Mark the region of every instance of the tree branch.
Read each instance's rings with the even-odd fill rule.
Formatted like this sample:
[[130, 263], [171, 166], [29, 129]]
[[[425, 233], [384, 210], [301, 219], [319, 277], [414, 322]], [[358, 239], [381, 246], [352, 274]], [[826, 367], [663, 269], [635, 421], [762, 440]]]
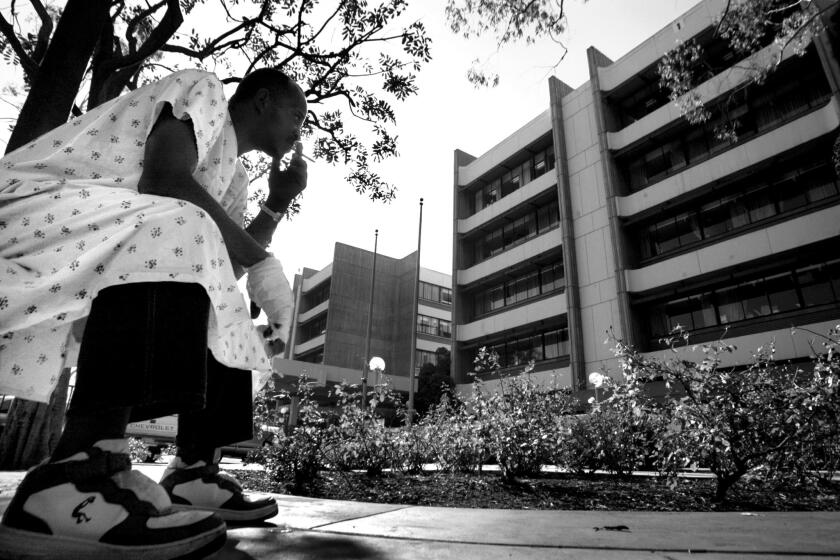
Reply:
[[130, 47], [130, 52], [135, 52], [136, 38], [134, 35], [134, 31], [139, 24], [141, 22], [166, 4], [166, 0], [162, 0], [155, 5], [149, 5], [146, 9], [139, 12], [132, 19], [128, 21], [125, 33], [125, 38]]
[[159, 24], [155, 27], [137, 51], [103, 64], [103, 71], [118, 69], [122, 69], [138, 65], [161, 48], [177, 30], [183, 21], [183, 17], [178, 0], [166, 0], [167, 10]]
[[[193, 49], [179, 45], [167, 44], [162, 45], [159, 50], [167, 52], [172, 52], [201, 60], [213, 54], [224, 50], [229, 47], [238, 45], [248, 41], [254, 29], [261, 21], [265, 16], [268, 10], [270, 0], [265, 0], [262, 4], [259, 14], [254, 18], [243, 18], [242, 22], [217, 37], [200, 50]], [[247, 29], [245, 37], [233, 40], [226, 43], [221, 43], [224, 39], [244, 29]]]
[[805, 29], [810, 25], [813, 20], [827, 10], [827, 9], [820, 9], [816, 11], [812, 11], [811, 15], [805, 20], [787, 40], [782, 46], [781, 48], [775, 65], [778, 66], [782, 60], [786, 49], [795, 38]]
[[309, 44], [317, 39], [331, 21], [338, 15], [341, 10], [341, 3], [338, 3], [336, 8], [334, 12], [327, 18], [326, 18], [321, 27], [318, 31], [314, 33], [306, 43]]
[[38, 65], [30, 56], [20, 42], [11, 23], [6, 20], [4, 16], [0, 12], [0, 31], [7, 39], [10, 45], [19, 59], [22, 67], [27, 76], [30, 80], [34, 77], [38, 70]]
[[719, 32], [722, 25], [728, 15], [730, 8], [731, 4], [731, 0], [727, 0], [727, 3], [721, 15], [721, 17], [717, 24], [714, 32], [714, 36], [719, 36]]
[[37, 14], [41, 20], [41, 25], [38, 32], [36, 45], [32, 55], [32, 59], [39, 64], [43, 57], [49, 44], [49, 40], [53, 29], [53, 22], [48, 12], [40, 0], [30, 0]]

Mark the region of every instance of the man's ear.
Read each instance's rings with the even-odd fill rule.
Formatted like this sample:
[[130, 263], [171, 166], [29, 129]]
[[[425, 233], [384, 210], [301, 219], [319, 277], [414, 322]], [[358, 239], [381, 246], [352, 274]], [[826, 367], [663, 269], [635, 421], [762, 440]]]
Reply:
[[254, 103], [257, 113], [260, 114], [266, 111], [268, 107], [271, 103], [271, 95], [270, 91], [266, 88], [259, 88], [256, 92], [254, 96]]

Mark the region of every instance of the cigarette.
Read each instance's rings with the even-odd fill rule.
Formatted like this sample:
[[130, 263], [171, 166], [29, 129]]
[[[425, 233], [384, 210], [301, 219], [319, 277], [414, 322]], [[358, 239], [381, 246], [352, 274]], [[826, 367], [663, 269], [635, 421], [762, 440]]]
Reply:
[[293, 156], [298, 155], [308, 161], [314, 163], [314, 159], [307, 155], [303, 153], [303, 147], [301, 142], [299, 141], [294, 143]]

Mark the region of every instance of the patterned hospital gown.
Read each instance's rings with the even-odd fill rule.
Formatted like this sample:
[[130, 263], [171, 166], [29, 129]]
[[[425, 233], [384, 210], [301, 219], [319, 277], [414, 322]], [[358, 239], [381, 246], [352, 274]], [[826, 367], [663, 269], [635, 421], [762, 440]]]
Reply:
[[0, 159], [0, 392], [47, 402], [63, 367], [74, 366], [77, 342], [71, 332], [73, 322], [87, 316], [96, 293], [109, 286], [131, 283], [168, 281], [200, 283], [211, 301], [208, 344], [214, 356], [225, 365], [247, 370], [270, 370], [269, 361], [238, 286], [218, 227], [201, 208], [181, 200], [136, 192], [143, 164], [145, 141], [166, 103], [178, 119], [191, 119], [198, 157], [193, 176], [233, 218], [241, 224], [247, 197], [248, 175], [238, 158], [236, 140], [220, 81], [211, 73], [191, 70], [178, 72], [91, 110]]

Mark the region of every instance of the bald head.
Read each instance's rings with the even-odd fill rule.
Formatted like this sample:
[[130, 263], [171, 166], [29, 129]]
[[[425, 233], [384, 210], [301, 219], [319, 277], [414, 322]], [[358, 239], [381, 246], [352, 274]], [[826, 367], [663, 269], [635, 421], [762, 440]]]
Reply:
[[296, 141], [300, 139], [301, 129], [307, 113], [307, 102], [302, 89], [290, 78], [280, 70], [267, 68], [252, 72], [243, 78], [230, 100], [229, 109], [237, 137], [239, 154], [255, 149], [259, 150], [275, 158], [279, 158], [292, 149]]
[[278, 69], [270, 68], [261, 68], [246, 75], [239, 84], [230, 101], [233, 104], [253, 99], [261, 89], [267, 89], [275, 103], [295, 103], [305, 99], [305, 95], [299, 85], [287, 75]]

